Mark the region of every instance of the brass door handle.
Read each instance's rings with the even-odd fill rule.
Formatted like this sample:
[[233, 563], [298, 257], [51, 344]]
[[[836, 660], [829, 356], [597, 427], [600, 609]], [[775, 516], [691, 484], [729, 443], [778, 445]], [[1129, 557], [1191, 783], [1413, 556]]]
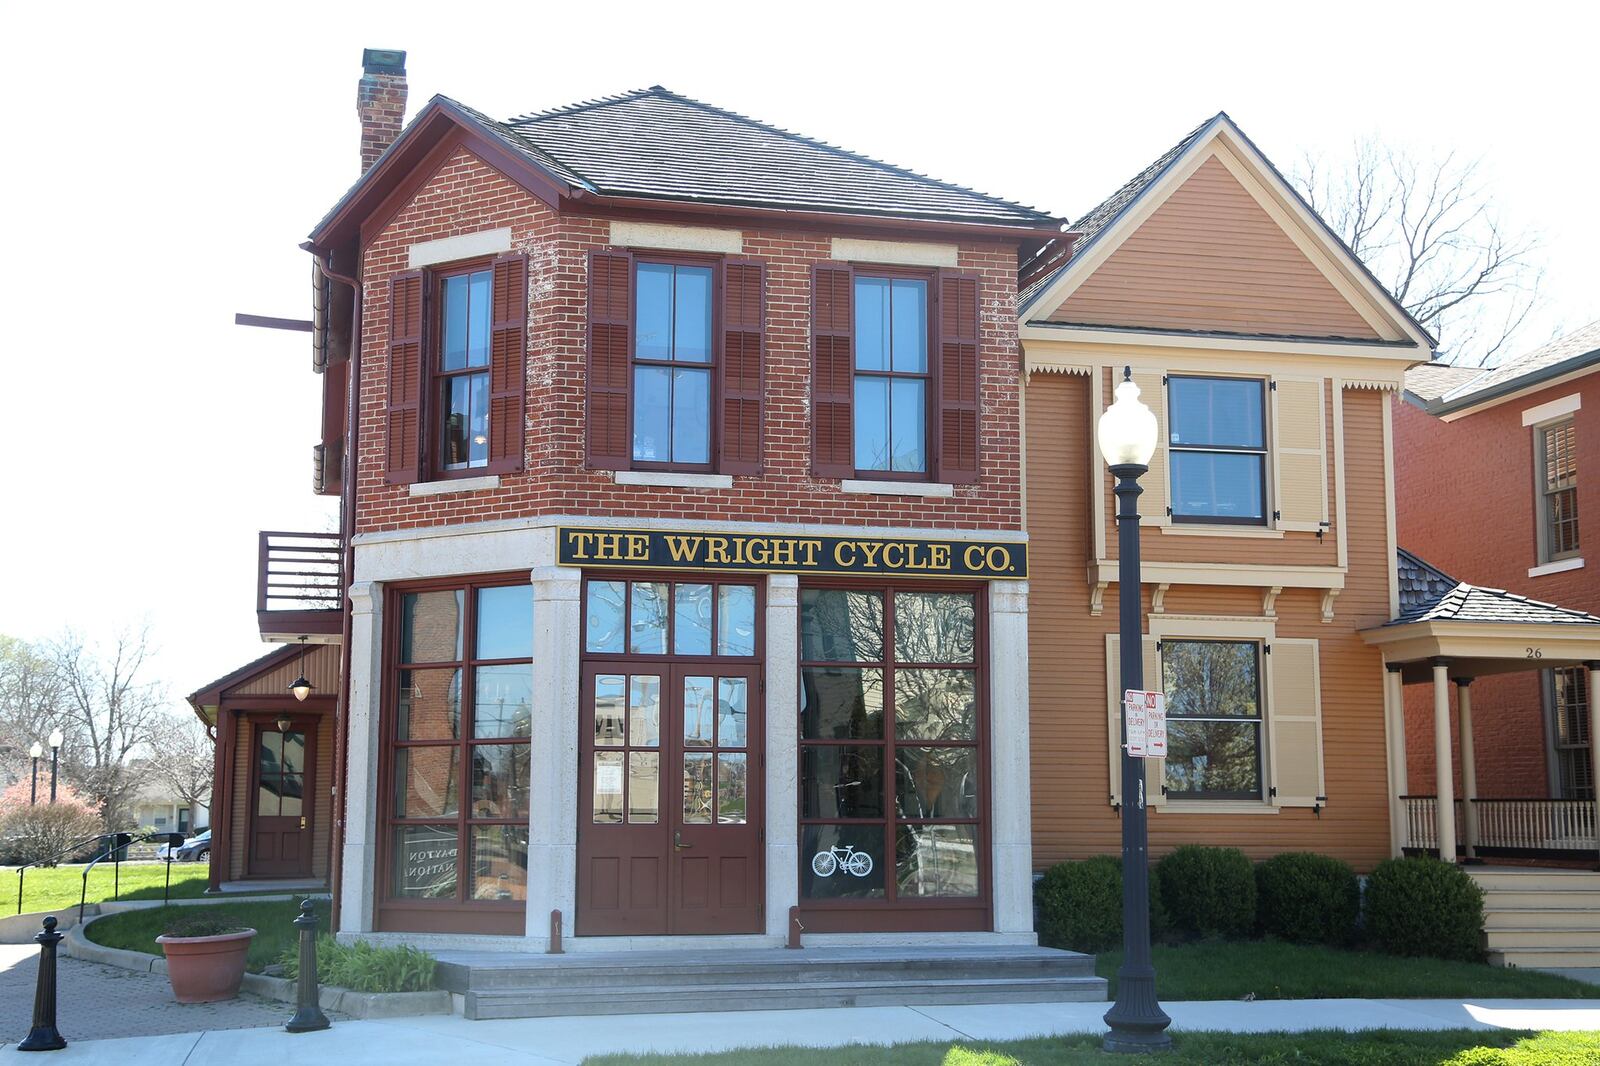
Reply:
[[682, 839], [681, 831], [675, 831], [674, 845], [675, 849], [682, 850], [688, 849], [693, 847], [693, 845], [684, 843]]

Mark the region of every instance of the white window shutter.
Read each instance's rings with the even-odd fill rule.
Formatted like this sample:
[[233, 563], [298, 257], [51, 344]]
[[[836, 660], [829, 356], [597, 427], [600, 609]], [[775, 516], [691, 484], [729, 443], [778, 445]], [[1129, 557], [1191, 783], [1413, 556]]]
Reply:
[[[1168, 449], [1169, 436], [1164, 371], [1133, 369], [1131, 378], [1140, 390], [1139, 400], [1155, 413], [1157, 421], [1157, 445], [1150, 461], [1147, 474], [1140, 478], [1141, 494], [1139, 498], [1140, 524], [1162, 526], [1170, 523], [1169, 509], [1170, 505]], [[1114, 371], [1114, 384], [1121, 381], [1121, 370]]]
[[1107, 637], [1106, 659], [1109, 774], [1109, 802], [1113, 805], [1121, 804], [1121, 702], [1119, 636], [1110, 633]]
[[1270, 797], [1274, 805], [1286, 807], [1326, 806], [1320, 707], [1319, 646], [1316, 639], [1273, 638], [1270, 643], [1270, 654], [1265, 656], [1268, 696], [1266, 720]]
[[1272, 397], [1272, 459], [1274, 475], [1273, 509], [1276, 513], [1276, 528], [1293, 531], [1317, 531], [1327, 528], [1328, 515], [1326, 423], [1323, 393], [1324, 382], [1320, 379], [1274, 378]]

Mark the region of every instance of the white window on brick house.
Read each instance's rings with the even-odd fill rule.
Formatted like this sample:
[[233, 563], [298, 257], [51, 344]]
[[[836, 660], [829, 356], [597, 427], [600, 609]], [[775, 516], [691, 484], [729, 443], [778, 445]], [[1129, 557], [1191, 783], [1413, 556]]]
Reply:
[[1595, 796], [1590, 751], [1589, 715], [1586, 670], [1580, 666], [1548, 671], [1546, 699], [1551, 712], [1550, 734], [1553, 750], [1552, 784], [1556, 791], [1556, 799], [1592, 800]]
[[1579, 521], [1578, 517], [1576, 436], [1573, 419], [1568, 419], [1535, 428], [1536, 463], [1538, 562], [1547, 563], [1575, 557], [1579, 551]]

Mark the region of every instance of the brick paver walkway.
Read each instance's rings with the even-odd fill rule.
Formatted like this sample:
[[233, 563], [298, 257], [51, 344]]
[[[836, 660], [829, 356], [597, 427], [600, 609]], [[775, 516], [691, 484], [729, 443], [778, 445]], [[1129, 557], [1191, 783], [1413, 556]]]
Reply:
[[[293, 1013], [294, 1006], [242, 994], [237, 1000], [211, 1004], [177, 1004], [165, 975], [141, 973], [62, 956], [58, 960], [58, 1028], [69, 1041], [132, 1036], [144, 1036], [283, 1025]], [[0, 1045], [20, 1041], [30, 1031], [39, 950], [31, 945], [0, 945]]]

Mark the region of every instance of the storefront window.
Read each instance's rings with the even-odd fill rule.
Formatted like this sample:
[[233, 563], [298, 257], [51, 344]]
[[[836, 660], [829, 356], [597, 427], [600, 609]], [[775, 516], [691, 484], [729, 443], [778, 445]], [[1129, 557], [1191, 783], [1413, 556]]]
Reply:
[[526, 899], [531, 750], [533, 609], [531, 587], [526, 584], [468, 584], [456, 589], [399, 592], [390, 737], [388, 899], [450, 902], [513, 901]]
[[984, 894], [981, 882], [982, 764], [978, 662], [978, 609], [976, 593], [905, 589], [806, 588], [800, 594], [801, 666], [801, 894], [804, 901], [896, 901], [976, 899]]

